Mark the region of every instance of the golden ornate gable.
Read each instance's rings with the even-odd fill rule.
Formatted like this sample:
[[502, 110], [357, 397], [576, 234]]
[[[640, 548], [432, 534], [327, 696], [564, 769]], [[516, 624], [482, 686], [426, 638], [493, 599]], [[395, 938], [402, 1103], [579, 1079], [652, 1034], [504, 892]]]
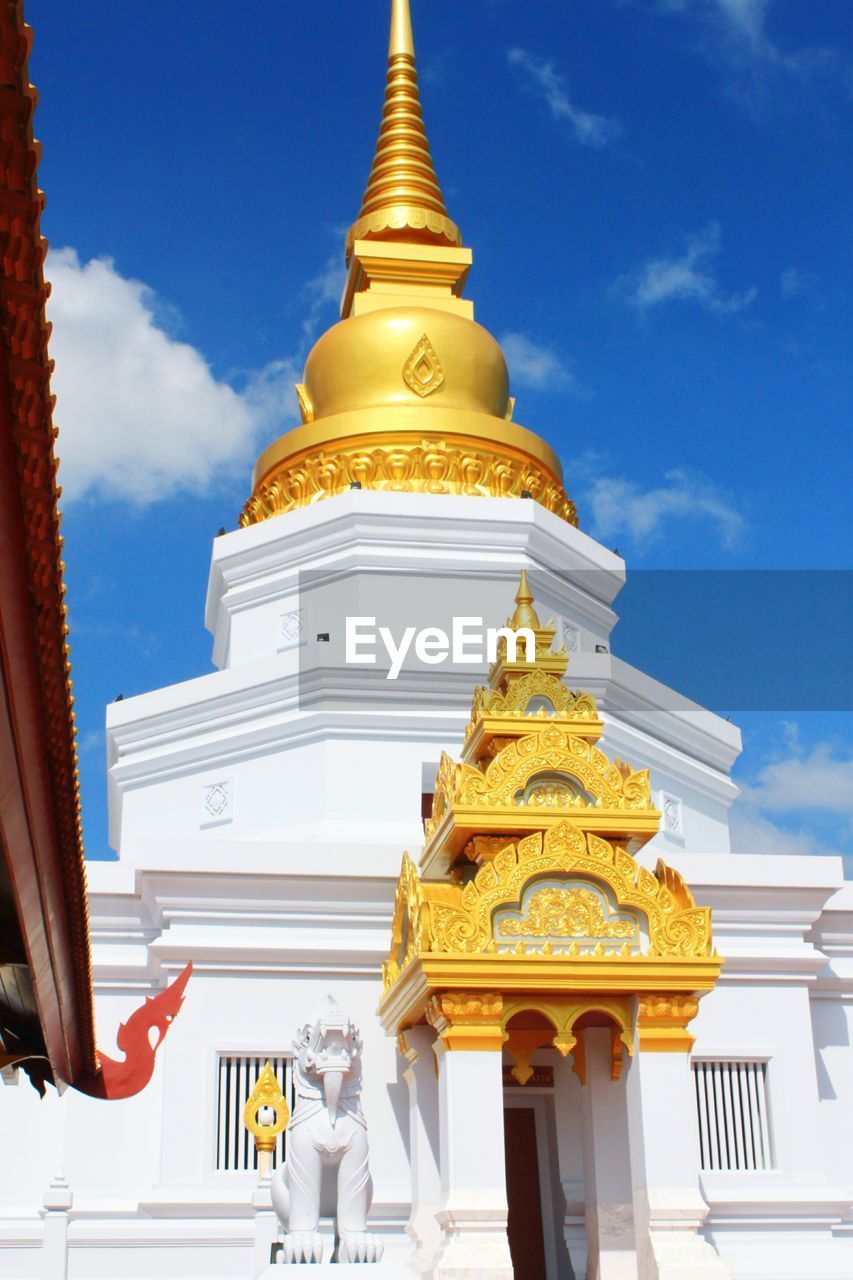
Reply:
[[504, 720], [555, 719], [573, 723], [580, 722], [579, 729], [589, 728], [589, 733], [582, 736], [591, 736], [594, 727], [596, 739], [600, 734], [603, 723], [599, 720], [596, 701], [591, 695], [571, 691], [558, 679], [539, 669], [534, 669], [512, 682], [505, 692], [480, 686], [475, 690], [470, 721], [466, 729], [466, 745], [477, 723], [484, 719]]
[[522, 834], [560, 820], [567, 810], [584, 810], [583, 823], [588, 829], [627, 838], [636, 847], [658, 832], [659, 812], [652, 806], [648, 770], [635, 771], [620, 761], [613, 762], [593, 744], [550, 723], [535, 732], [506, 742], [491, 761], [481, 767], [456, 762], [444, 753], [437, 774], [432, 816], [425, 824], [426, 841], [423, 862], [427, 863], [439, 845], [450, 855], [459, 851], [475, 831], [498, 830]]
[[[697, 906], [681, 876], [659, 859], [654, 873], [638, 864], [624, 849], [565, 821], [550, 829], [502, 845], [467, 884], [422, 881], [411, 858], [405, 854], [397, 888], [390, 959], [383, 968], [383, 990], [387, 992], [418, 956], [562, 957], [572, 960], [625, 959], [703, 961], [712, 956], [710, 908]], [[544, 915], [542, 894], [548, 894], [548, 912]]]
[[632, 1052], [636, 1030], [640, 1049], [685, 1051], [694, 1043], [686, 1027], [698, 1010], [698, 998], [714, 987], [722, 963], [713, 950], [710, 909], [698, 905], [679, 873], [659, 860], [653, 873], [636, 862], [624, 849], [567, 821], [517, 841], [491, 841], [491, 855], [467, 884], [424, 881], [406, 854], [397, 887], [390, 956], [384, 967], [380, 1018], [392, 1034], [436, 1015], [436, 997], [441, 996], [441, 1032], [450, 1047], [508, 1047], [520, 1084], [530, 1078], [529, 1054], [547, 1044], [573, 1056], [576, 1072], [584, 1079], [583, 1042], [579, 1027], [602, 1020], [613, 1028], [613, 1076], [619, 1075], [623, 1047]]
[[693, 1042], [686, 1025], [698, 1010], [698, 999], [714, 986], [722, 963], [713, 950], [710, 909], [697, 904], [680, 874], [659, 859], [653, 873], [631, 856], [658, 831], [660, 815], [652, 804], [649, 773], [607, 756], [596, 744], [603, 727], [592, 696], [570, 691], [560, 680], [568, 659], [551, 651], [555, 629], [540, 624], [524, 574], [509, 627], [528, 627], [536, 636], [533, 655], [512, 654], [504, 642], [489, 673], [489, 686], [476, 689], [461, 763], [442, 755], [419, 868], [405, 855], [397, 887], [390, 954], [383, 970], [382, 1022], [393, 1035], [427, 1018], [449, 1048], [507, 1048], [514, 1062], [513, 1073], [521, 1085], [531, 1078], [530, 1054], [545, 1045], [573, 1055], [576, 1072], [584, 1079], [583, 1027], [607, 1024], [612, 1032], [614, 1078], [620, 1072], [622, 1049], [685, 1051]]

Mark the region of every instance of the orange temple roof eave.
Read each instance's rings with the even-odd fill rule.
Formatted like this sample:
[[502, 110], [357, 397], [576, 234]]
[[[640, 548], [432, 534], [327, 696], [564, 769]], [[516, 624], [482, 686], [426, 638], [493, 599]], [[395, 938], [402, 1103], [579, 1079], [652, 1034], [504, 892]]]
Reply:
[[0, 111], [5, 148], [0, 184], [0, 328], [3, 337], [0, 359], [0, 628], [2, 636], [0, 759], [5, 785], [0, 799], [1, 885], [6, 907], [14, 911], [20, 936], [20, 953], [13, 956], [27, 972], [39, 1031], [0, 1050], [5, 1058], [28, 1054], [43, 1061], [38, 1071], [45, 1079], [70, 1084], [97, 1070], [84, 864], [80, 828], [75, 732], [67, 642], [50, 375], [43, 267], [46, 244], [39, 231], [43, 197], [35, 181], [40, 150], [31, 130], [36, 94], [27, 77], [31, 30], [25, 25], [22, 0], [0, 5]]

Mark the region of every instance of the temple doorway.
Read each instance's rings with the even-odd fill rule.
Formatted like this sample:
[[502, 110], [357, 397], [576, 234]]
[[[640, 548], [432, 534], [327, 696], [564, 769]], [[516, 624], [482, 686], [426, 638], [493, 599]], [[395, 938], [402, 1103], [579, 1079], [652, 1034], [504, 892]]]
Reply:
[[546, 1269], [535, 1111], [533, 1107], [510, 1107], [505, 1110], [505, 1150], [508, 1206], [508, 1235], [515, 1280], [544, 1280], [547, 1274]]
[[[505, 1090], [504, 1134], [508, 1212], [508, 1237], [516, 1280], [562, 1280], [572, 1274], [562, 1237], [562, 1201], [555, 1161], [553, 1107], [551, 1098], [535, 1094], [532, 1088], [525, 1097], [519, 1089], [509, 1088]], [[560, 1196], [561, 1212], [555, 1213], [555, 1202]]]

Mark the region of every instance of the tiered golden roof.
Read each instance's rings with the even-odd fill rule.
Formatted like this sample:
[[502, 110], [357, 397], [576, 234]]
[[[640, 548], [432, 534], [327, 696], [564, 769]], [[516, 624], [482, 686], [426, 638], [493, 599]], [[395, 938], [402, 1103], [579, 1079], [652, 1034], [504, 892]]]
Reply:
[[419, 98], [409, 0], [393, 0], [386, 94], [377, 148], [358, 217], [345, 240], [348, 271], [340, 322], [320, 337], [308, 357], [297, 397], [303, 424], [267, 447], [255, 466], [252, 494], [240, 519], [245, 526], [353, 488], [446, 495], [513, 497], [535, 500], [565, 520], [576, 524], [576, 510], [562, 487], [562, 470], [556, 455], [538, 435], [512, 422], [513, 407], [506, 361], [498, 342], [474, 320], [474, 305], [461, 297], [472, 259], [446, 209], [430, 154]]
[[710, 909], [698, 906], [681, 876], [659, 859], [653, 873], [630, 854], [657, 832], [660, 815], [652, 804], [648, 773], [607, 757], [595, 744], [603, 728], [593, 696], [571, 692], [562, 682], [568, 660], [564, 651], [553, 652], [554, 626], [542, 626], [524, 573], [509, 628], [526, 627], [535, 637], [535, 654], [513, 657], [505, 644], [491, 667], [488, 686], [476, 690], [460, 763], [443, 755], [419, 868], [406, 854], [398, 883], [389, 959], [384, 967], [380, 1016], [387, 1031], [399, 1034], [426, 1018], [449, 1048], [508, 1049], [518, 1084], [532, 1079], [531, 1053], [550, 1046], [573, 1056], [576, 1073], [585, 1079], [583, 1027], [611, 1027], [613, 1078], [620, 1074], [623, 1050], [686, 1052], [694, 1042], [686, 1027], [698, 1011], [698, 999], [715, 985], [721, 962], [713, 950]]
[[648, 770], [635, 771], [618, 758], [613, 762], [595, 745], [604, 729], [593, 696], [571, 691], [561, 682], [569, 661], [564, 648], [554, 653], [555, 626], [542, 626], [523, 570], [514, 613], [507, 623], [507, 630], [529, 629], [534, 638], [534, 652], [528, 661], [523, 641], [511, 655], [502, 637], [487, 687], [476, 688], [460, 764], [443, 754], [438, 770], [432, 815], [426, 824], [426, 840], [420, 866], [429, 877], [453, 870], [459, 858], [479, 863], [499, 852], [511, 838], [554, 827], [572, 813], [582, 814], [584, 830], [620, 839], [632, 853], [657, 833], [660, 815], [652, 805]]

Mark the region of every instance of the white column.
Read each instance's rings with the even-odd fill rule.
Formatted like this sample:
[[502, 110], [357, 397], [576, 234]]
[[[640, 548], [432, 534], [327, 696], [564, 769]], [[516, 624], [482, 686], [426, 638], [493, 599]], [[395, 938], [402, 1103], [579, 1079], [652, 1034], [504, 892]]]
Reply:
[[433, 1280], [467, 1280], [479, 1276], [493, 1280], [514, 1280], [507, 1233], [507, 1203], [504, 1147], [501, 998], [494, 995], [456, 993], [435, 997], [429, 1016], [439, 1035], [434, 1049], [439, 1065], [440, 1155], [442, 1203], [437, 1218], [443, 1235], [431, 1274]]
[[639, 1048], [628, 1065], [626, 1083], [634, 1213], [639, 1280], [723, 1280], [731, 1280], [731, 1270], [699, 1232], [709, 1210], [699, 1191], [699, 1148], [696, 1104], [688, 1051], [657, 1051]]
[[612, 1080], [612, 1034], [608, 1028], [590, 1028], [583, 1032], [585, 1039], [587, 1080], [581, 1091], [581, 1102], [585, 1181], [586, 1231], [588, 1258], [586, 1275], [589, 1280], [638, 1280], [634, 1230], [631, 1171], [626, 1139], [628, 1127], [625, 1080]]
[[67, 1244], [68, 1230], [68, 1215], [73, 1203], [73, 1195], [63, 1173], [59, 1171], [42, 1197], [45, 1211], [43, 1222], [43, 1240], [41, 1256], [41, 1280], [67, 1280], [68, 1268]]
[[277, 1242], [279, 1229], [276, 1215], [272, 1205], [271, 1194], [271, 1179], [268, 1175], [260, 1178], [252, 1197], [252, 1205], [254, 1213], [254, 1257], [253, 1276], [260, 1276], [270, 1266], [272, 1246]]
[[417, 1248], [411, 1263], [420, 1275], [431, 1265], [441, 1240], [441, 1231], [436, 1216], [441, 1204], [440, 1146], [437, 1062], [433, 1050], [435, 1034], [431, 1028], [422, 1025], [408, 1029], [401, 1038], [401, 1049], [408, 1063], [404, 1076], [409, 1089], [410, 1151], [412, 1186], [412, 1206], [407, 1230]]
[[582, 1087], [573, 1069], [572, 1058], [560, 1056], [554, 1063], [555, 1089], [554, 1093], [560, 1177], [565, 1203], [563, 1226], [563, 1235], [575, 1277], [585, 1280], [587, 1272], [587, 1248], [585, 1219], [583, 1146], [581, 1138]]

